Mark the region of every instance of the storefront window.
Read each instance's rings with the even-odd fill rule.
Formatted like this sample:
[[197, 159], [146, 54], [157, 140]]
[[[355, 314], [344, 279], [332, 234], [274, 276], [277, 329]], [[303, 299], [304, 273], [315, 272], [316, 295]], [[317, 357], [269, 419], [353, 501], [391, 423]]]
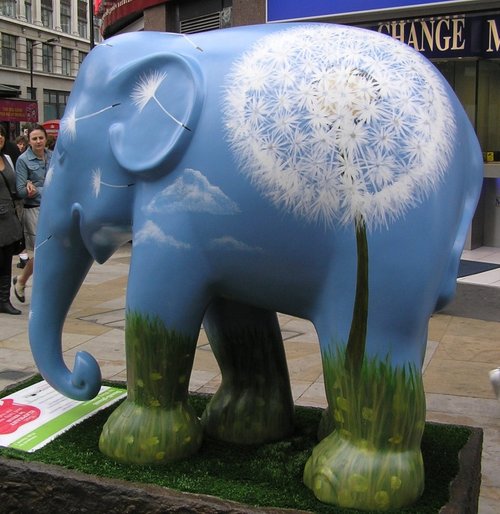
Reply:
[[436, 61], [434, 63], [447, 80], [457, 95], [469, 118], [472, 124], [476, 127], [476, 98], [477, 76], [477, 61], [473, 60], [463, 60], [458, 60]]
[[478, 62], [478, 115], [477, 132], [483, 151], [488, 152], [494, 152], [494, 156], [490, 154], [489, 160], [500, 161], [500, 61], [496, 60], [484, 60]]
[[495, 59], [486, 60], [457, 60], [439, 61], [433, 62], [449, 82], [459, 98], [476, 130], [479, 141], [483, 152], [489, 152], [488, 160], [500, 161], [500, 61]]

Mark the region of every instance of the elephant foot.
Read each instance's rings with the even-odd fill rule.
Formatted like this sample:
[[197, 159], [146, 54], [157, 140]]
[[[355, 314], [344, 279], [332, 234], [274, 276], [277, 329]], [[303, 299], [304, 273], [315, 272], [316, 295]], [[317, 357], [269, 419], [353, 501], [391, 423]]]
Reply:
[[410, 505], [416, 501], [423, 492], [424, 484], [423, 462], [420, 448], [403, 451], [396, 451], [389, 449], [380, 450], [370, 447], [364, 440], [350, 441], [334, 431], [316, 446], [304, 469], [304, 482], [321, 502], [345, 507], [366, 510], [385, 510], [399, 508]]
[[206, 435], [218, 440], [239, 444], [260, 444], [285, 438], [293, 432], [294, 407], [292, 401], [287, 401], [289, 396], [276, 394], [270, 396], [269, 392], [265, 395], [260, 392], [253, 391], [249, 389], [242, 390], [238, 392], [230, 391], [222, 387], [214, 396], [204, 412], [201, 420]]
[[99, 448], [106, 455], [120, 462], [143, 465], [148, 464], [161, 464], [188, 457], [198, 450], [202, 441], [202, 429], [194, 410], [186, 403], [176, 403], [174, 407], [168, 409], [164, 407], [152, 407], [136, 404], [129, 400], [125, 400], [111, 415], [104, 426], [99, 441]]

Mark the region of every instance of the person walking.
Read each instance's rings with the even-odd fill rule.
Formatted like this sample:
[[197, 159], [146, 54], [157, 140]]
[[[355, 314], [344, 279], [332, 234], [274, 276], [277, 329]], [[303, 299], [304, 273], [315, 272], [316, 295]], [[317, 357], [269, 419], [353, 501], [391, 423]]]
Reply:
[[14, 243], [22, 238], [23, 230], [20, 222], [17, 216], [14, 203], [14, 192], [16, 189], [16, 177], [12, 160], [4, 151], [6, 139], [6, 133], [4, 128], [0, 125], [0, 172], [1, 176], [0, 183], [0, 313], [15, 315], [21, 314], [20, 310], [16, 308], [11, 304], [10, 297], [12, 270], [13, 247]]
[[[20, 134], [15, 141], [17, 146], [19, 150], [19, 156], [27, 149], [28, 145], [28, 140], [26, 136]], [[17, 264], [17, 268], [24, 268], [29, 258], [28, 254], [24, 250], [24, 252], [19, 254], [19, 261]], [[22, 220], [22, 212], [17, 212]], [[14, 166], [16, 164], [17, 158], [14, 162]], [[22, 205], [20, 209], [22, 211]]]
[[26, 150], [28, 146], [28, 141], [26, 136], [22, 135], [16, 138], [16, 141], [15, 141], [20, 153], [19, 154], [19, 155], [23, 153]]
[[[33, 124], [28, 133], [28, 142], [29, 146], [25, 152], [18, 158], [16, 166], [16, 184], [18, 197], [24, 199], [23, 224], [27, 250], [34, 251], [35, 245], [36, 229], [46, 173], [49, 169], [52, 152], [46, 148], [47, 140], [47, 134], [45, 128], [38, 124]], [[33, 272], [34, 258], [30, 258], [26, 263], [21, 275], [13, 278], [14, 294], [21, 303], [25, 303], [25, 290], [26, 284]]]

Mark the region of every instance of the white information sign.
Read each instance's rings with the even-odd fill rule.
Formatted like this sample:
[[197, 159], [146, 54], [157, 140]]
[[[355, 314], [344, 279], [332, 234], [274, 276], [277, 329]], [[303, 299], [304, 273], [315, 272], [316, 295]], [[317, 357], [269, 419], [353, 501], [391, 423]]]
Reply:
[[111, 405], [126, 396], [126, 390], [121, 388], [102, 386], [99, 393], [94, 399], [83, 402], [69, 399], [57, 392], [46, 381], [42, 381], [0, 398], [0, 446], [14, 448], [28, 452], [32, 452], [44, 446], [61, 434], [101, 410]]

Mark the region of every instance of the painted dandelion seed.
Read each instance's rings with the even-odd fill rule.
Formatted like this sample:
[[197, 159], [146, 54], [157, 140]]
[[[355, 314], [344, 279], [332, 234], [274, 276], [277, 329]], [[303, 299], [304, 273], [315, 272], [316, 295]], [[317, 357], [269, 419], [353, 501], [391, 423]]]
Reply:
[[135, 86], [131, 94], [131, 98], [133, 102], [141, 112], [152, 99], [168, 117], [176, 123], [184, 128], [189, 129], [180, 121], [167, 110], [163, 106], [156, 96], [156, 92], [163, 82], [168, 77], [165, 72], [155, 71], [148, 75], [143, 75]]
[[92, 171], [92, 176], [91, 180], [93, 195], [94, 193], [95, 198], [98, 198], [102, 186], [110, 187], [115, 188], [128, 188], [134, 184], [124, 184], [120, 185], [112, 184], [102, 181], [102, 175], [101, 170], [98, 168]]
[[97, 116], [103, 113], [120, 105], [118, 102], [109, 106], [103, 108], [95, 112], [85, 115], [77, 117], [76, 112], [76, 108], [72, 108], [66, 113], [61, 121], [61, 132], [71, 139], [75, 139], [77, 130], [77, 122], [83, 120]]
[[92, 172], [92, 188], [94, 195], [97, 198], [99, 196], [101, 184], [101, 173], [100, 169], [97, 169]]

